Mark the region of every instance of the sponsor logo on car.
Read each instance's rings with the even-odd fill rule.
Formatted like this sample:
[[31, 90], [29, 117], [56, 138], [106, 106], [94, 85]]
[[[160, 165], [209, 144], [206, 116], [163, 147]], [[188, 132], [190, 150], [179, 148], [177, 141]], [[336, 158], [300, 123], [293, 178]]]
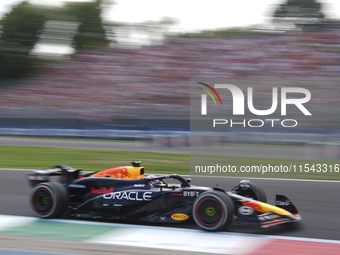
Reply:
[[30, 180], [49, 180], [49, 177], [48, 176], [38, 175], [29, 175], [28, 178]]
[[136, 192], [133, 191], [129, 192], [116, 192], [104, 194], [103, 197], [105, 199], [116, 199], [121, 200], [136, 201], [134, 200], [141, 201], [151, 201], [152, 199], [152, 192]]
[[246, 182], [242, 182], [244, 183], [240, 183], [239, 186], [244, 190], [245, 190], [250, 187], [250, 184]]
[[198, 196], [200, 192], [192, 191], [183, 191], [183, 196], [189, 197], [193, 197]]
[[254, 213], [254, 209], [250, 207], [246, 206], [241, 206], [240, 208], [239, 206], [238, 212], [243, 215], [250, 215]]
[[134, 184], [134, 187], [145, 187], [145, 184]]
[[290, 200], [285, 200], [287, 201], [276, 201], [276, 205], [281, 206], [289, 206], [291, 204]]
[[107, 188], [105, 187], [100, 187], [99, 189], [92, 187], [90, 187], [91, 191], [91, 193], [96, 194], [104, 194], [109, 193], [114, 191], [114, 187]]
[[173, 214], [172, 213], [171, 218], [178, 221], [183, 221], [189, 219], [189, 216], [185, 214], [179, 213], [175, 213], [177, 214]]

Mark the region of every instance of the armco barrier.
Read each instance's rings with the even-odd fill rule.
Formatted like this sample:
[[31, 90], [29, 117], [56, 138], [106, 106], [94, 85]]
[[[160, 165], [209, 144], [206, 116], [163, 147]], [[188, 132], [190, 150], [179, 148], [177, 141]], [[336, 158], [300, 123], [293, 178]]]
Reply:
[[97, 127], [90, 128], [86, 127], [24, 127], [8, 126], [6, 127], [0, 127], [0, 136], [46, 137], [53, 138], [81, 138], [96, 139], [119, 140], [149, 141], [154, 145], [170, 147], [175, 146], [189, 146], [189, 142], [190, 134], [189, 129], [171, 128], [145, 128], [139, 129], [135, 128], [107, 128]]
[[152, 139], [154, 136], [156, 134], [160, 136], [189, 135], [189, 129], [180, 129], [176, 128], [172, 129], [158, 128], [145, 128], [141, 129], [133, 128], [106, 128], [98, 127], [100, 128], [92, 127], [47, 127], [17, 127], [14, 126], [10, 127], [0, 127], [0, 136], [22, 136], [45, 137], [75, 138], [92, 138], [105, 139], [128, 140], [137, 140]]

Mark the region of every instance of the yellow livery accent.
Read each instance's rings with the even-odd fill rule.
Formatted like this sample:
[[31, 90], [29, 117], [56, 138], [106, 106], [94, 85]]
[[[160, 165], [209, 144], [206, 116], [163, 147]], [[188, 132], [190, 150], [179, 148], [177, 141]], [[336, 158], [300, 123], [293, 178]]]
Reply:
[[175, 213], [177, 214], [173, 214], [172, 213], [171, 218], [178, 221], [183, 221], [188, 219], [189, 217], [188, 215], [180, 213]]
[[247, 206], [252, 208], [256, 211], [261, 212], [259, 213], [273, 212], [280, 215], [291, 215], [291, 213], [281, 208], [268, 204], [262, 202], [254, 201], [250, 201], [249, 202], [245, 202], [241, 203], [245, 206]]

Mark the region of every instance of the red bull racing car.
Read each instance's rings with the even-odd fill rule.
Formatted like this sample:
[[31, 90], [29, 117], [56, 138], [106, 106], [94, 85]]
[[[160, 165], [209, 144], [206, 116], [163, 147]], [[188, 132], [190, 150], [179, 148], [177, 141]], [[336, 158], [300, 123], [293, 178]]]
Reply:
[[[32, 190], [29, 197], [29, 205], [33, 214], [41, 218], [56, 218], [65, 213], [75, 217], [88, 218], [99, 218], [107, 220], [120, 220], [136, 222], [176, 223], [194, 220], [198, 226], [207, 231], [218, 231], [223, 229], [233, 221], [234, 215], [238, 224], [264, 228], [284, 223], [301, 221], [301, 217], [292, 202], [287, 197], [277, 194], [275, 206], [266, 203], [266, 195], [262, 188], [255, 184], [246, 180], [241, 182], [229, 192], [220, 188], [196, 186], [192, 184], [190, 179], [186, 179], [176, 174], [158, 176], [145, 174], [145, 169], [140, 165], [142, 161], [134, 161], [131, 166], [122, 166], [106, 169], [98, 172], [81, 175], [80, 169], [75, 169], [66, 165], [59, 165], [43, 170], [36, 169], [33, 174], [27, 175]], [[54, 182], [50, 181], [50, 176], [57, 176], [58, 181]]]

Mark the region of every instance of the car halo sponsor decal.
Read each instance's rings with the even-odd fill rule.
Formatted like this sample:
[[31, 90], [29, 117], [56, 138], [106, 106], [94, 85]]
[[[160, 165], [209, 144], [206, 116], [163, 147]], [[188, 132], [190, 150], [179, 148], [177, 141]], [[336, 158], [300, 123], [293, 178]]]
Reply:
[[134, 184], [134, 187], [145, 187], [145, 184]]
[[189, 219], [189, 216], [185, 214], [181, 213], [175, 213], [177, 214], [173, 214], [172, 213], [171, 218], [178, 221], [183, 221]]

